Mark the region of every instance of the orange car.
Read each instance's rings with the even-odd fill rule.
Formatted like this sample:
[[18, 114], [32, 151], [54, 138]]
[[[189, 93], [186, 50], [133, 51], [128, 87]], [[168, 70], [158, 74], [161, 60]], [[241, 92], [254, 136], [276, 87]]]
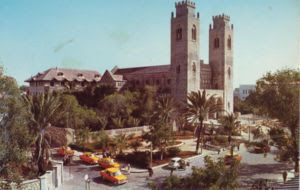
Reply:
[[225, 164], [228, 164], [226, 165], [230, 164], [235, 160], [239, 162], [243, 159], [242, 158], [239, 154], [235, 153], [234, 152], [232, 157], [230, 153], [229, 153], [225, 155], [224, 160]]
[[82, 153], [84, 154], [80, 155], [80, 159], [84, 162], [88, 164], [97, 164], [97, 163], [99, 159], [100, 158], [95, 155], [89, 152], [85, 152], [87, 153]]
[[108, 181], [115, 184], [123, 184], [127, 182], [128, 182], [128, 180], [127, 176], [123, 175], [120, 170], [119, 168], [115, 168], [111, 167], [113, 168], [108, 168], [104, 170], [100, 171], [100, 177], [104, 180]]
[[98, 163], [101, 168], [112, 168], [110, 167], [116, 168], [120, 168], [120, 164], [114, 161], [114, 159], [107, 157], [109, 158], [103, 158], [99, 159]]
[[58, 149], [58, 154], [62, 156], [68, 155], [69, 156], [73, 156], [74, 154], [74, 149], [73, 151], [70, 147], [66, 147], [64, 146]]

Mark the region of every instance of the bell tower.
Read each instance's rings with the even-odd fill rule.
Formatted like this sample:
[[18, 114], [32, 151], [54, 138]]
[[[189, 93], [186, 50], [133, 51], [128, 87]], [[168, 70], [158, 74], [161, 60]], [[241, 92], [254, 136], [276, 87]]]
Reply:
[[212, 69], [212, 85], [213, 89], [218, 89], [224, 91], [223, 95], [224, 109], [228, 112], [233, 112], [233, 24], [230, 25], [230, 17], [226, 15], [222, 14], [223, 15], [213, 16], [213, 25], [210, 25], [209, 30], [209, 63]]
[[198, 91], [200, 88], [200, 62], [199, 55], [200, 39], [199, 41], [200, 24], [199, 13], [195, 14], [195, 3], [187, 0], [175, 3], [176, 11], [176, 15], [172, 11], [171, 20], [171, 73], [172, 97], [178, 102], [187, 101], [187, 94], [193, 91]]

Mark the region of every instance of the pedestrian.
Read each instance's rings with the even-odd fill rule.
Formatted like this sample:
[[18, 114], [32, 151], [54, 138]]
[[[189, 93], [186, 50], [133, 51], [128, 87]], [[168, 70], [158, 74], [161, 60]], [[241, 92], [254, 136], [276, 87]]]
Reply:
[[173, 166], [170, 170], [170, 176], [174, 175], [173, 174], [174, 169]]
[[267, 156], [267, 152], [266, 147], [263, 148], [264, 154], [264, 158], [268, 157]]
[[129, 175], [131, 171], [131, 167], [129, 163], [127, 166], [127, 170], [128, 174]]
[[220, 149], [217, 150], [218, 154], [220, 154]]
[[287, 176], [287, 172], [285, 170], [282, 174], [284, 183], [286, 182]]
[[149, 177], [151, 177], [153, 176], [153, 170], [150, 166], [148, 167]]
[[240, 143], [238, 143], [237, 148], [239, 152], [240, 147]]

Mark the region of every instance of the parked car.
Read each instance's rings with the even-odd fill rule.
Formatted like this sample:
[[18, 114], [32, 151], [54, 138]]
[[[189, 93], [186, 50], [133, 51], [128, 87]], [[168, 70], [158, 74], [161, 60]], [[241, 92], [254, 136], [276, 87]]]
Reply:
[[80, 154], [80, 159], [84, 162], [88, 164], [97, 164], [97, 163], [99, 159], [99, 157], [89, 152], [87, 152], [83, 153], [81, 156]]
[[100, 171], [100, 177], [104, 180], [108, 181], [115, 184], [123, 184], [128, 182], [128, 180], [127, 176], [123, 175], [120, 170], [121, 169], [117, 168], [111, 167], [112, 168], [108, 168], [104, 170]]
[[225, 155], [224, 160], [225, 164], [227, 165], [231, 164], [234, 160], [239, 161], [243, 160], [242, 159], [241, 155], [238, 154], [234, 152], [232, 157], [230, 153], [229, 153]]
[[59, 148], [57, 152], [59, 155], [63, 156], [67, 155], [68, 156], [73, 156], [75, 151], [73, 150], [69, 147], [68, 147], [63, 146]]
[[187, 165], [188, 167], [189, 163], [190, 162], [188, 162], [183, 159], [179, 157], [175, 157], [171, 159], [168, 165], [169, 168], [172, 169], [185, 169]]
[[100, 167], [105, 169], [106, 168], [112, 168], [110, 167], [116, 168], [120, 168], [120, 164], [114, 161], [115, 160], [109, 157], [105, 158], [102, 158], [98, 160], [98, 163]]

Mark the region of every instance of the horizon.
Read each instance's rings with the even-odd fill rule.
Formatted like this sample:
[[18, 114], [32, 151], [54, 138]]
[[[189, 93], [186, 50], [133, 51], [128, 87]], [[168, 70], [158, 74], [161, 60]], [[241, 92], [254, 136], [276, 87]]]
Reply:
[[[5, 73], [15, 78], [19, 85], [27, 84], [25, 80], [38, 73], [54, 67], [90, 70], [97, 70], [102, 74], [107, 70], [111, 70], [115, 65], [120, 68], [131, 67], [138, 67], [170, 64], [170, 24], [171, 12], [175, 12], [175, 0], [165, 1], [158, 1], [136, 0], [124, 3], [116, 0], [102, 2], [94, 0], [87, 2], [83, 2], [79, 0], [42, 2], [35, 0], [22, 1], [10, 0], [2, 0], [0, 4], [0, 22], [2, 26], [0, 32], [0, 63], [4, 68]], [[294, 0], [266, 0], [262, 2], [259, 0], [232, 2], [228, 0], [195, 0], [196, 6], [196, 11], [200, 13], [200, 57], [207, 65], [208, 61], [208, 29], [213, 16], [224, 13], [230, 16], [234, 29], [233, 45], [234, 51], [234, 88], [247, 84], [253, 84], [267, 72], [273, 72], [279, 69], [290, 68], [294, 69], [299, 68], [299, 36], [300, 1]]]

